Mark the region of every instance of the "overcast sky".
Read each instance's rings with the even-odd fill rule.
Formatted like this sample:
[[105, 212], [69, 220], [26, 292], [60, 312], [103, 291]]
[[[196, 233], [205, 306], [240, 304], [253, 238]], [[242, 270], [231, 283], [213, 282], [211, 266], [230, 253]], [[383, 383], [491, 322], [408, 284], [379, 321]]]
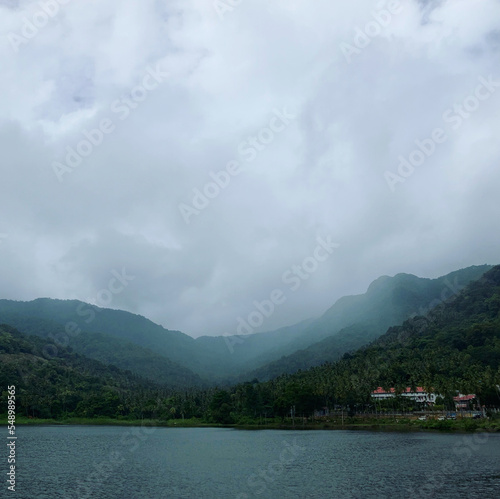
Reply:
[[321, 314], [342, 295], [365, 292], [372, 279], [404, 272], [432, 278], [469, 265], [500, 263], [500, 126], [500, 3], [496, 0], [461, 0], [388, 2], [313, 0], [140, 0], [48, 0], [44, 1], [0, 0], [0, 144], [1, 150], [0, 297], [25, 301], [40, 297], [78, 299], [142, 314], [160, 324], [194, 336], [234, 333], [239, 315], [245, 318], [275, 291], [276, 308], [257, 330], [269, 330]]

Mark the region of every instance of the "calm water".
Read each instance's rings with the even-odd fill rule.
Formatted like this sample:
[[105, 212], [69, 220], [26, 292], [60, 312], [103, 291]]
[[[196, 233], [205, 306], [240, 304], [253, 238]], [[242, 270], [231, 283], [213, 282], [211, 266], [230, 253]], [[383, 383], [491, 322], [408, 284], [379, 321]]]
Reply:
[[[5, 484], [0, 491], [0, 496], [19, 499], [92, 498], [112, 499], [209, 498], [219, 499], [278, 498], [386, 498], [437, 497], [500, 498], [500, 435], [471, 435], [416, 433], [375, 433], [355, 431], [246, 431], [227, 429], [128, 428], [120, 427], [47, 427], [18, 427], [17, 454], [17, 493], [8, 492]], [[4, 473], [6, 459], [2, 458], [2, 477]]]

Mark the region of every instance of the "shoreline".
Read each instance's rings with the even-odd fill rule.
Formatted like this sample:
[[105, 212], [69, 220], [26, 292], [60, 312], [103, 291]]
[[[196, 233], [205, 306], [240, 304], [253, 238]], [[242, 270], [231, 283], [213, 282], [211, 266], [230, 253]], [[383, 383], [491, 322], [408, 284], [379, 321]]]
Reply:
[[[382, 422], [349, 422], [344, 424], [324, 423], [292, 424], [284, 423], [246, 424], [228, 424], [208, 423], [200, 421], [188, 420], [163, 421], [146, 419], [142, 420], [122, 420], [103, 418], [70, 418], [59, 420], [18, 417], [14, 426], [115, 426], [142, 426], [172, 428], [228, 428], [251, 431], [266, 430], [281, 430], [308, 431], [313, 430], [354, 431], [374, 431], [422, 432], [461, 433], [484, 432], [493, 433], [500, 432], [500, 425], [498, 421], [481, 421], [481, 423], [460, 421], [435, 422], [406, 421], [397, 423], [388, 421]], [[0, 417], [0, 425], [7, 427], [7, 418]]]

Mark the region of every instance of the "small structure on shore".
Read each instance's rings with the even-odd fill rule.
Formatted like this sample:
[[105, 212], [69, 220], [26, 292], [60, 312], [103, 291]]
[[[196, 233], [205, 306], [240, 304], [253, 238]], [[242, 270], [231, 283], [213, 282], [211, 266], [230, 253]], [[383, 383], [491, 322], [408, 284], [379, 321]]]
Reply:
[[[403, 392], [398, 395], [403, 397], [407, 397], [412, 400], [421, 403], [434, 404], [436, 400], [439, 395], [432, 393], [427, 392], [423, 387], [417, 387], [415, 391], [411, 387], [407, 387]], [[384, 390], [382, 387], [378, 387], [377, 389], [372, 392], [371, 397], [376, 400], [385, 400], [390, 398], [394, 398], [397, 394], [395, 389], [391, 387], [389, 391]]]

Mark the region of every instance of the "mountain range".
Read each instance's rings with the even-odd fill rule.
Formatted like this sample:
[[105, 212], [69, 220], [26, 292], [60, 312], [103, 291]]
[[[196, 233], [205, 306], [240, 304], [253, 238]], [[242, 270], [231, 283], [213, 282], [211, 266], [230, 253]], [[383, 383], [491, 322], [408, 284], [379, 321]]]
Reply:
[[398, 274], [393, 277], [383, 276], [374, 281], [364, 294], [344, 297], [338, 300], [320, 317], [269, 332], [235, 336], [202, 337], [195, 339], [179, 331], [169, 330], [139, 315], [119, 310], [104, 309], [76, 300], [58, 300], [42, 298], [27, 302], [0, 299], [0, 323], [14, 327], [26, 335], [34, 335], [46, 340], [44, 356], [58, 356], [58, 351], [71, 352], [158, 383], [175, 388], [226, 385], [253, 379], [264, 381], [285, 373], [291, 373], [328, 362], [332, 362], [380, 337], [389, 327], [397, 325], [414, 316], [426, 315], [429, 311], [456, 295], [471, 282], [480, 279], [492, 266], [483, 265], [465, 268], [435, 279], [422, 278], [409, 274]]

